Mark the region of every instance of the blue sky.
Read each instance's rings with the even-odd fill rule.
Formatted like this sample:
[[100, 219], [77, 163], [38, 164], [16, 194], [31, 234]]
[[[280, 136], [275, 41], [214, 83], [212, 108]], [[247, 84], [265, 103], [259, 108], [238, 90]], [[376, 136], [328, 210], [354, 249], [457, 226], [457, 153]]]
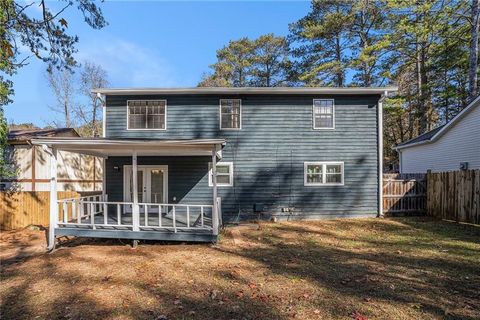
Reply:
[[[80, 36], [76, 58], [81, 62], [87, 60], [95, 62], [107, 70], [111, 87], [187, 87], [196, 85], [204, 72], [208, 71], [208, 66], [215, 62], [215, 52], [231, 40], [245, 36], [253, 38], [266, 33], [273, 33], [277, 35], [288, 35], [288, 23], [296, 21], [308, 12], [310, 5], [309, 1], [226, 1], [194, 2], [182, 1], [175, 2], [155, 1], [108, 1], [101, 6], [109, 25], [102, 30], [93, 30], [84, 23], [75, 10], [70, 10], [66, 15], [70, 32]], [[6, 115], [8, 122], [22, 123], [31, 122], [39, 126], [44, 126], [59, 118], [49, 107], [54, 105], [51, 90], [46, 84], [45, 71], [46, 65], [31, 58], [29, 65], [21, 69], [13, 78], [15, 91], [14, 102], [6, 107]], [[48, 6], [56, 6], [56, 2], [48, 2]]]

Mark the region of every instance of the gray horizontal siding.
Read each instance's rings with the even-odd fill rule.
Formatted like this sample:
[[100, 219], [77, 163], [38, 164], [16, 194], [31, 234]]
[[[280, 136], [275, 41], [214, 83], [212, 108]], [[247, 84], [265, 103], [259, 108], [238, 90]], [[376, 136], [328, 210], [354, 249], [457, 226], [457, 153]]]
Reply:
[[[294, 215], [313, 217], [375, 214], [377, 210], [378, 190], [377, 120], [376, 113], [377, 96], [356, 96], [334, 97], [336, 130], [312, 130], [312, 102], [314, 98], [333, 98], [324, 96], [234, 96], [242, 100], [242, 131], [219, 131], [219, 99], [227, 96], [184, 95], [179, 96], [147, 96], [141, 97], [107, 96], [107, 138], [154, 138], [167, 139], [190, 138], [223, 138], [227, 140], [222, 161], [234, 162], [234, 187], [219, 188], [225, 219], [251, 218], [254, 203], [260, 203], [265, 206], [266, 216], [280, 213], [282, 207], [295, 207]], [[167, 131], [126, 131], [126, 103], [127, 99], [167, 99]], [[303, 182], [303, 165], [304, 161], [345, 161], [345, 186], [325, 187], [304, 187]], [[153, 164], [160, 164], [168, 160], [173, 165], [180, 165], [188, 177], [183, 180], [169, 178], [170, 188], [186, 188], [173, 186], [177, 184], [190, 185], [188, 171], [200, 174], [193, 158], [177, 157], [166, 159], [147, 157], [143, 160]], [[188, 201], [211, 201], [211, 190], [208, 186], [207, 167], [208, 159], [204, 159], [202, 179], [195, 178], [197, 183], [188, 195]], [[111, 158], [106, 164], [113, 164], [116, 158]], [[113, 177], [111, 182], [107, 176], [107, 184], [115, 183]]]

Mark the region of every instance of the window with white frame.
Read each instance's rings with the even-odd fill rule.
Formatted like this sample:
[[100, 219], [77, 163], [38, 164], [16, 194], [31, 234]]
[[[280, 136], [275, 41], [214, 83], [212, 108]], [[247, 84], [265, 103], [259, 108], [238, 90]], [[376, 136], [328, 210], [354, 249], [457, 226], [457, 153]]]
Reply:
[[340, 185], [344, 184], [344, 162], [304, 162], [304, 186]]
[[241, 99], [220, 99], [220, 130], [241, 130]]
[[[217, 163], [216, 170], [217, 182], [217, 186], [233, 186], [233, 163], [231, 162], [219, 162], [221, 163]], [[213, 186], [212, 171], [212, 164], [210, 161], [209, 166], [209, 186], [211, 187]]]
[[335, 129], [334, 103], [334, 99], [313, 99], [313, 125], [314, 129]]
[[130, 100], [127, 102], [128, 116], [128, 120], [127, 129], [148, 130], [166, 130], [166, 100]]

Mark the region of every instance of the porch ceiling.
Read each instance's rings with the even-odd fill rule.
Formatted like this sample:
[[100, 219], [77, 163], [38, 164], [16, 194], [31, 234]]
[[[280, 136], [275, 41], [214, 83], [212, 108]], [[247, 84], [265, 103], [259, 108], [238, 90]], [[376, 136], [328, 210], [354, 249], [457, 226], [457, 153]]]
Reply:
[[105, 158], [111, 156], [131, 156], [134, 150], [138, 156], [211, 156], [214, 148], [217, 150], [217, 156], [221, 159], [221, 150], [226, 143], [224, 139], [192, 139], [172, 140], [144, 139], [140, 140], [124, 139], [87, 138], [44, 138], [40, 139], [32, 139], [30, 144], [52, 147], [60, 150], [96, 156]]

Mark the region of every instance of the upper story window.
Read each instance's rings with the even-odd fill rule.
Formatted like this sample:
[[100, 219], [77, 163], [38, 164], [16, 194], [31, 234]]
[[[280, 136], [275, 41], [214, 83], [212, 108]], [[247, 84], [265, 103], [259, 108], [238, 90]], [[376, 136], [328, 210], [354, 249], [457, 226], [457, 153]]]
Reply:
[[241, 130], [241, 99], [220, 99], [220, 130]]
[[335, 129], [334, 99], [313, 99], [313, 129]]
[[166, 100], [127, 100], [128, 118], [127, 129], [132, 130], [166, 130], [166, 113], [167, 111]]
[[304, 186], [319, 186], [340, 185], [344, 185], [344, 162], [304, 162]]

